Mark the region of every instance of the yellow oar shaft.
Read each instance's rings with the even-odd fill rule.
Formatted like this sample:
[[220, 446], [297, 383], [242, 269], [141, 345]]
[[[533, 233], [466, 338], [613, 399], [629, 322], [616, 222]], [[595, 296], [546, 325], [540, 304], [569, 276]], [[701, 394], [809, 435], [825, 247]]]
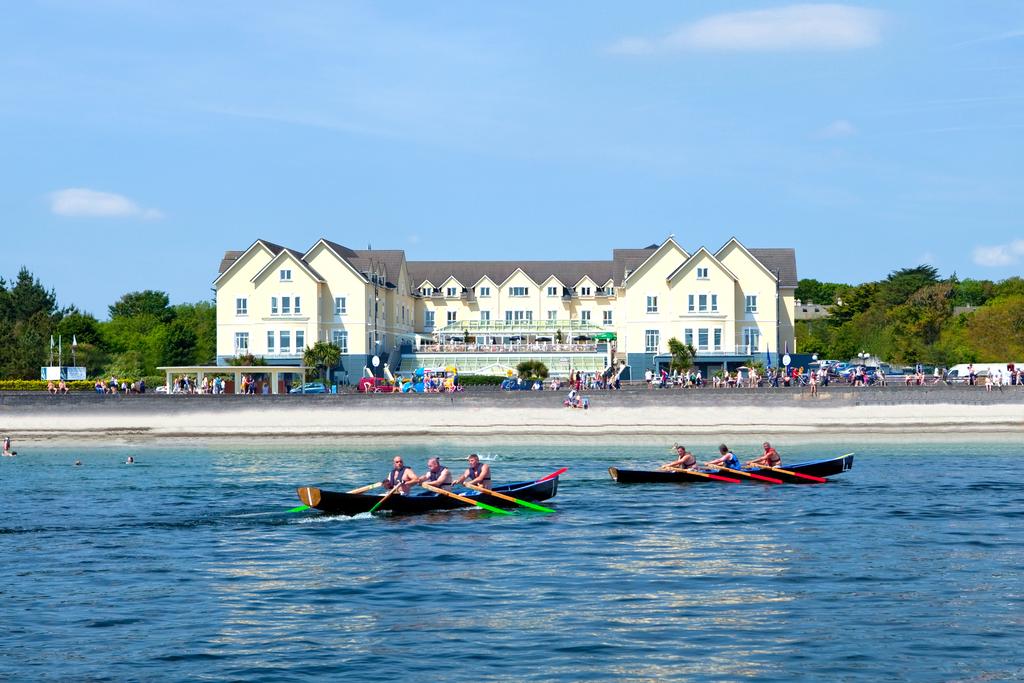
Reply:
[[529, 501], [526, 501], [473, 484], [465, 483], [466, 487], [491, 496], [509, 501], [525, 507], [551, 513], [556, 511]]

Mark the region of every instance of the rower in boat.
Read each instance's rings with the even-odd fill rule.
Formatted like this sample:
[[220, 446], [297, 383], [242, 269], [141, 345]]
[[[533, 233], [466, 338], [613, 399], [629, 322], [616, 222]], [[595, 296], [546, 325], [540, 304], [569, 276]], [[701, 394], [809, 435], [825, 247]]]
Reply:
[[695, 457], [692, 453], [687, 451], [684, 446], [676, 445], [675, 447], [678, 458], [674, 461], [663, 465], [662, 468], [670, 468], [693, 469], [698, 465]]
[[486, 488], [491, 488], [491, 473], [489, 464], [485, 463], [481, 463], [478, 455], [474, 453], [467, 456], [468, 466], [464, 473], [452, 482], [455, 484], [461, 484], [465, 483], [480, 486]]
[[450, 490], [452, 486], [452, 477], [449, 469], [441, 464], [439, 457], [432, 457], [428, 459], [426, 474], [416, 479], [416, 483], [426, 484], [446, 490]]
[[729, 449], [724, 443], [719, 448], [719, 452], [721, 453], [721, 457], [709, 462], [705, 463], [706, 466], [711, 467], [723, 467], [733, 469], [739, 469], [741, 465], [738, 459]]
[[747, 463], [748, 467], [754, 466], [759, 467], [764, 467], [768, 468], [781, 466], [781, 457], [776, 450], [771, 446], [769, 442], [765, 442], [762, 444], [764, 452], [761, 456]]
[[390, 490], [401, 484], [399, 491], [404, 495], [409, 492], [410, 485], [418, 483], [419, 479], [410, 467], [405, 466], [402, 456], [395, 456], [393, 460], [393, 468], [382, 482], [382, 486]]

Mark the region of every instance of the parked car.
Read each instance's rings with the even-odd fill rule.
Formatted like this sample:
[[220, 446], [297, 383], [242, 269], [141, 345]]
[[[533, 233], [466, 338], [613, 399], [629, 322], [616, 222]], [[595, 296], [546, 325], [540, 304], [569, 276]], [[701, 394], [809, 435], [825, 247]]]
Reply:
[[325, 385], [321, 382], [311, 382], [294, 387], [288, 392], [291, 394], [324, 394], [328, 391]]

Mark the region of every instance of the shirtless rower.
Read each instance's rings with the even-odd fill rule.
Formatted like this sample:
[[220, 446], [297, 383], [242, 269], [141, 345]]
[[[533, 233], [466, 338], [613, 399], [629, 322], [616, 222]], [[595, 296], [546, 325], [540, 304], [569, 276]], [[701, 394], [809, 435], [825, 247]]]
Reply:
[[674, 461], [661, 466], [664, 468], [673, 468], [692, 469], [696, 467], [697, 463], [695, 456], [684, 448], [686, 447], [677, 444], [675, 447], [678, 458]]
[[464, 473], [452, 482], [455, 484], [471, 484], [487, 488], [491, 488], [491, 472], [488, 463], [481, 463], [478, 455], [474, 453], [467, 456], [468, 466]]
[[403, 494], [408, 494], [410, 485], [417, 483], [418, 479], [412, 469], [404, 465], [403, 456], [395, 456], [393, 460], [393, 468], [388, 474], [382, 482], [382, 485], [389, 490], [401, 485], [399, 492]]
[[771, 446], [769, 442], [764, 442], [762, 445], [764, 450], [763, 454], [759, 457], [748, 462], [746, 466], [771, 467], [777, 467], [781, 466], [781, 458], [777, 451]]
[[428, 459], [427, 468], [427, 472], [422, 476], [417, 478], [416, 482], [422, 484], [426, 484], [446, 490], [450, 490], [452, 485], [452, 479], [451, 474], [448, 468], [442, 465], [438, 457], [432, 457]]

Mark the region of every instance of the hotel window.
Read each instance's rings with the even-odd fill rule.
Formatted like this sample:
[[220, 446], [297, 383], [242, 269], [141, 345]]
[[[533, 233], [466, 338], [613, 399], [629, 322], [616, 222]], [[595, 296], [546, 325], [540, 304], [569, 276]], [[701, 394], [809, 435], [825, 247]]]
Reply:
[[658, 313], [658, 296], [649, 295], [647, 296], [646, 311], [648, 313]]
[[278, 306], [278, 297], [271, 297], [271, 315], [277, 315], [279, 311]]
[[335, 316], [344, 316], [347, 312], [347, 301], [346, 297], [335, 297], [334, 302], [334, 312]]
[[304, 351], [305, 347], [304, 340], [304, 330], [297, 330], [295, 333], [295, 346], [296, 352], [300, 353]]
[[698, 347], [697, 347], [699, 351], [708, 351], [708, 343], [709, 337], [707, 328], [699, 328], [698, 331]]
[[289, 269], [281, 269], [279, 274], [281, 282], [288, 282], [292, 281], [292, 271]]
[[717, 294], [711, 294], [711, 312], [718, 312], [718, 299]]
[[301, 314], [301, 297], [297, 296], [294, 299], [294, 312], [296, 315]]
[[429, 310], [424, 312], [424, 327], [428, 329], [433, 328], [435, 323], [435, 312]]
[[745, 313], [757, 313], [757, 295], [745, 295]]
[[340, 349], [342, 353], [348, 353], [348, 332], [341, 330], [332, 330], [332, 343]]
[[491, 291], [489, 286], [481, 286], [479, 289], [479, 296], [482, 298], [490, 297]]
[[692, 294], [688, 294], [688, 312], [695, 312], [695, 296]]
[[447, 323], [450, 324], [457, 322], [457, 311], [449, 310], [447, 313]]
[[279, 342], [280, 352], [283, 354], [287, 354], [291, 352], [291, 333], [288, 331], [281, 331], [279, 334]]
[[693, 346], [693, 328], [686, 328], [684, 331], [684, 343], [689, 346]]
[[510, 296], [515, 297], [524, 297], [528, 295], [528, 288], [524, 286], [515, 286], [509, 288], [509, 292]]
[[281, 299], [281, 311], [282, 315], [290, 315], [291, 311], [291, 297], [283, 296]]
[[714, 328], [713, 332], [714, 350], [721, 351], [722, 343], [722, 328]]
[[427, 287], [422, 287], [418, 290], [421, 296], [429, 296], [432, 292], [431, 288]]
[[587, 310], [582, 310], [580, 313], [580, 319], [582, 323], [589, 323], [591, 319], [591, 311]]
[[706, 267], [700, 267], [696, 268], [697, 278], [704, 280], [709, 279], [709, 269]]
[[449, 297], [455, 297], [458, 295], [458, 291], [456, 287], [447, 287], [446, 290], [446, 296]]
[[753, 353], [759, 351], [759, 342], [760, 334], [758, 328], [744, 328], [743, 333], [743, 345], [746, 347], [747, 353]]
[[348, 332], [343, 330], [333, 330], [331, 334], [331, 342], [340, 349], [341, 353], [348, 353]]
[[267, 353], [272, 355], [275, 351], [275, 331], [267, 331]]
[[705, 293], [698, 296], [699, 312], [707, 312], [708, 308], [708, 303], [707, 301], [708, 297]]
[[603, 326], [611, 326], [613, 323], [613, 312], [610, 310], [604, 310], [603, 313]]
[[549, 310], [547, 313], [547, 317], [548, 321], [557, 321], [558, 317], [558, 312], [555, 310]]
[[481, 310], [480, 313], [480, 323], [486, 323], [490, 322], [491, 318], [491, 312], [488, 310]]
[[249, 332], [235, 332], [235, 347], [238, 352], [247, 352], [249, 347]]
[[659, 345], [659, 330], [645, 330], [645, 351], [648, 353], [657, 353]]
[[582, 296], [591, 296], [592, 291], [591, 287], [581, 287], [579, 291], [579, 295]]
[[247, 316], [247, 298], [236, 298], [236, 315], [241, 316]]
[[552, 297], [558, 297], [558, 286], [548, 286], [547, 289], [547, 296]]

